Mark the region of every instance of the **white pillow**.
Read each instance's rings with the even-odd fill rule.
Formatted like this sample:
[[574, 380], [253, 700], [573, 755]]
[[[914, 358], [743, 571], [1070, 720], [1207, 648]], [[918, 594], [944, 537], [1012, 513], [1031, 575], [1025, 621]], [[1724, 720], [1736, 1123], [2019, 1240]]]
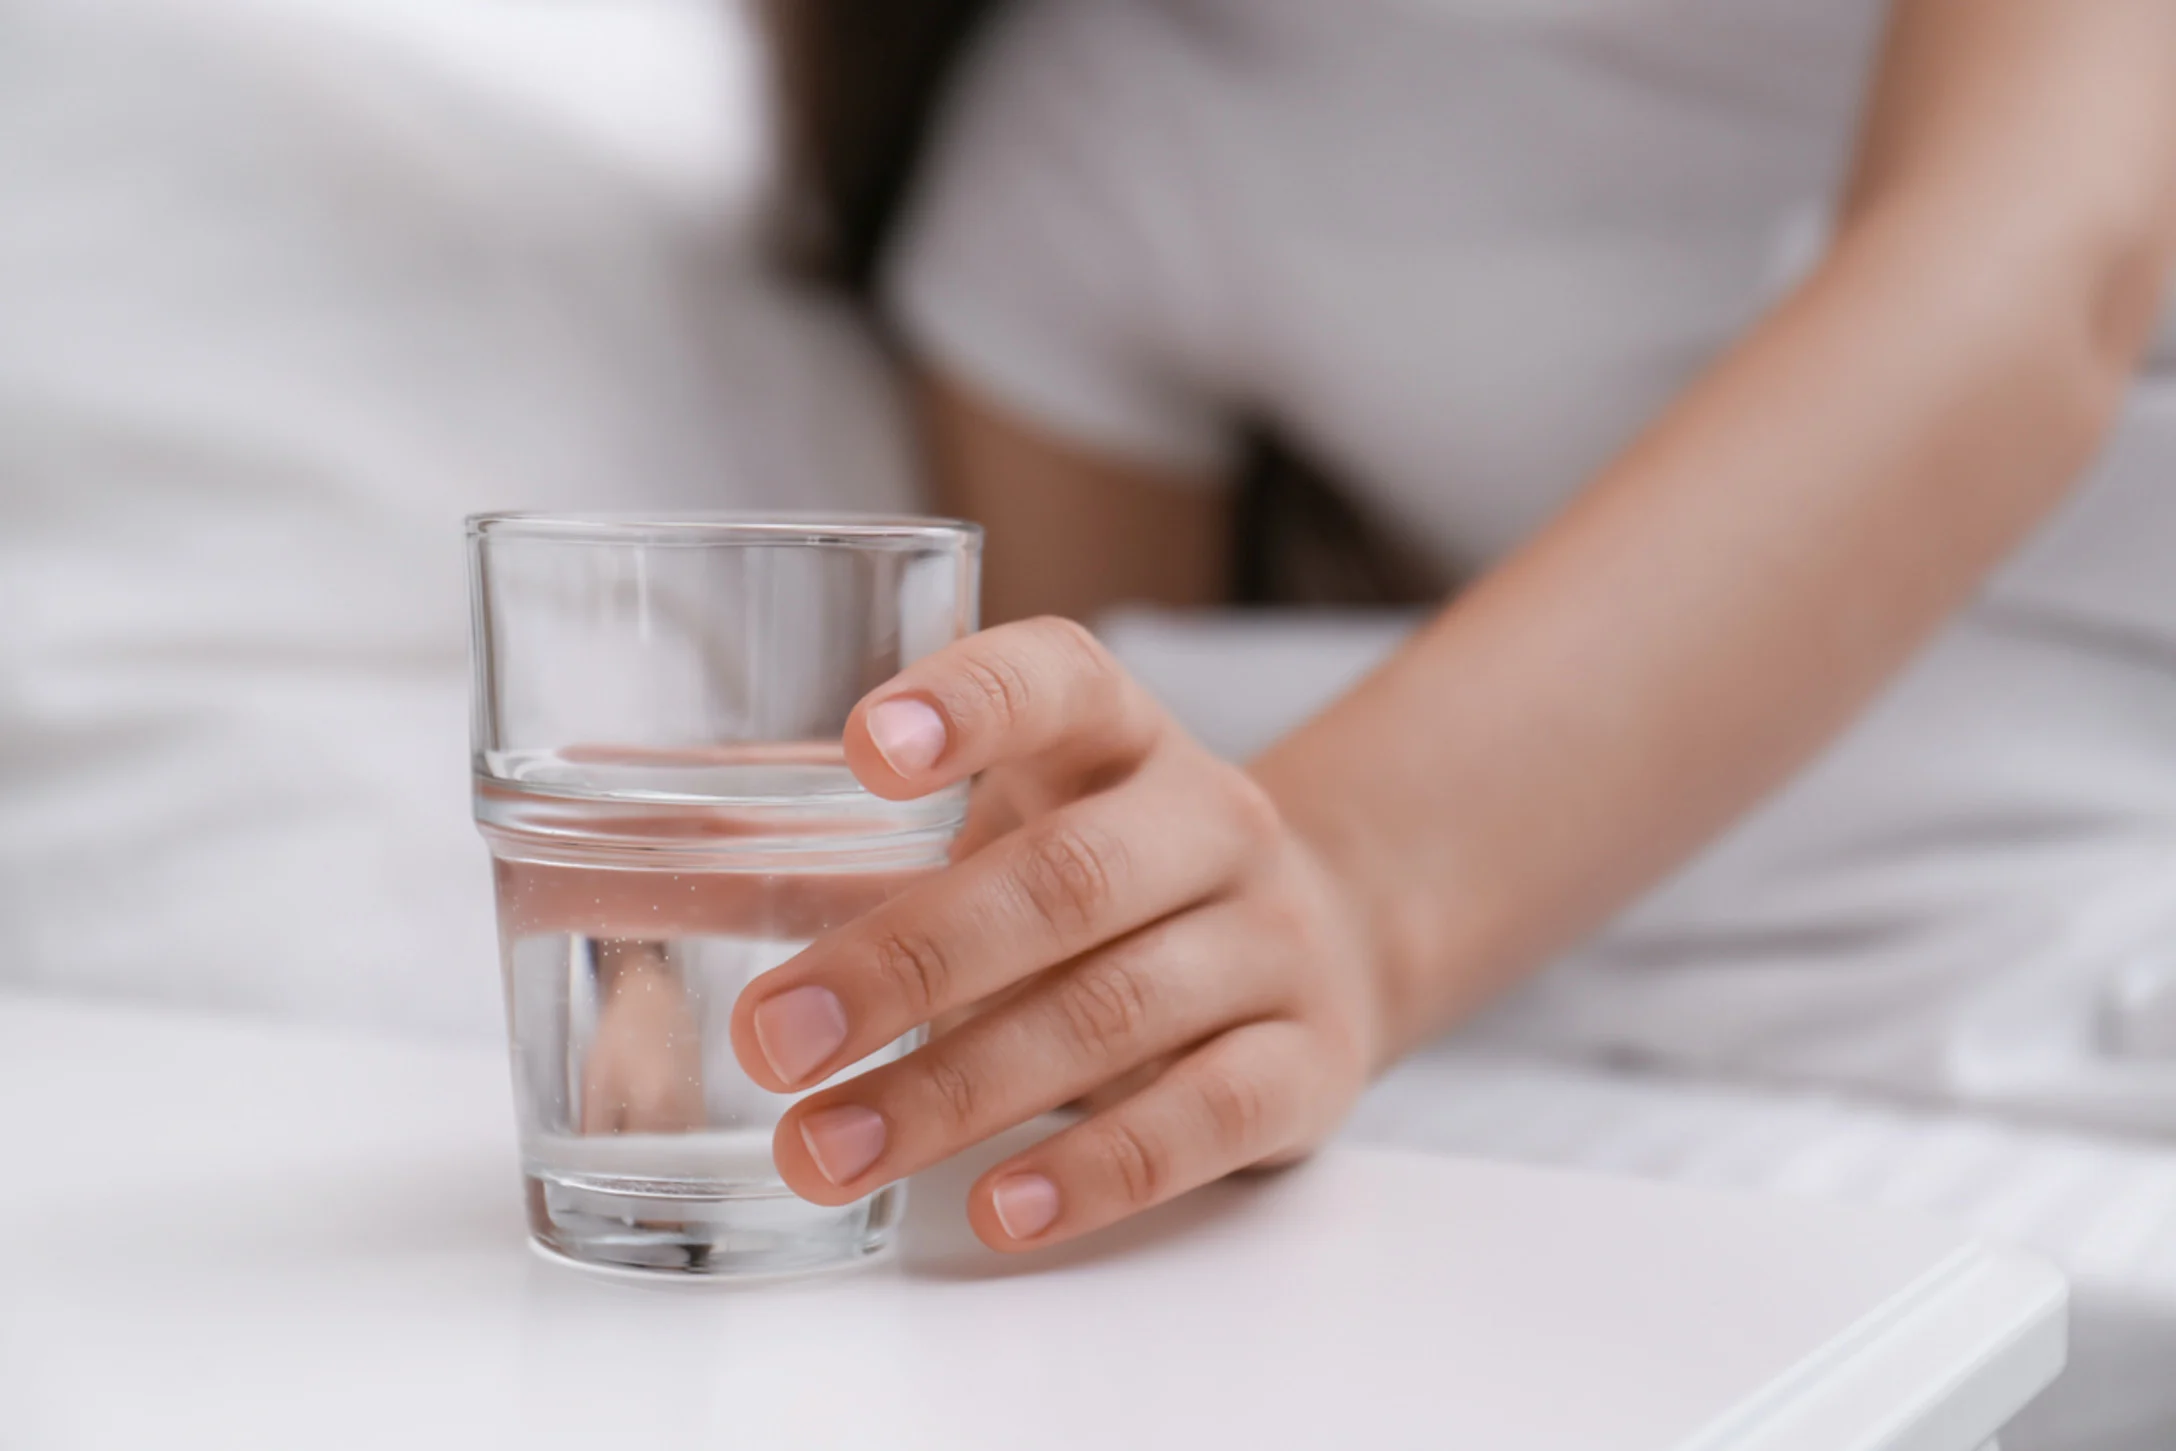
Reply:
[[[526, 49], [495, 43], [539, 8], [485, 0], [432, 0], [446, 24], [397, 34], [371, 0], [29, 0], [9, 7], [0, 76], [0, 631], [0, 980], [431, 1030], [494, 1033], [499, 1012], [486, 855], [467, 820], [466, 609], [460, 517], [477, 508], [681, 504], [902, 508], [910, 501], [899, 410], [882, 363], [850, 318], [767, 277], [744, 223], [750, 170], [725, 153], [746, 140], [673, 84], [724, 95], [752, 72], [723, 29], [713, 68], [639, 46], [674, 47], [685, 26], [629, 26], [625, 11], [688, 9], [683, 0], [554, 4], [560, 44]], [[571, 111], [552, 118], [539, 64], [585, 57], [563, 33], [586, 10], [619, 73], [653, 75], [656, 113], [601, 132], [595, 82], [570, 76]], [[492, 55], [525, 57], [513, 76]]]

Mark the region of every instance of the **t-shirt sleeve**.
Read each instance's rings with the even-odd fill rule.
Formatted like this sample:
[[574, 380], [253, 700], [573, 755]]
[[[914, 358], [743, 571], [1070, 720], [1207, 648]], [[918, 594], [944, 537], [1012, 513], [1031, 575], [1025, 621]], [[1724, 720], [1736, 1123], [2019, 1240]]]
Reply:
[[1090, 448], [1211, 480], [1228, 475], [1235, 432], [1219, 379], [1203, 253], [1208, 239], [1179, 138], [1185, 124], [1172, 83], [1179, 57], [1150, 7], [1127, 0], [1021, 0], [977, 45], [960, 71], [885, 268], [884, 297], [892, 320], [923, 361], [1028, 420]]

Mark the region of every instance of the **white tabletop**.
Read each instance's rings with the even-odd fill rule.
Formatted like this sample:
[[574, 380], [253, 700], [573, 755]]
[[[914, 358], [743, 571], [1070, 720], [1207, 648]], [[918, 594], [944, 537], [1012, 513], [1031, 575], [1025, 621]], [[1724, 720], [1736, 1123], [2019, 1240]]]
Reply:
[[2063, 1356], [2063, 1284], [2050, 1269], [1927, 1221], [1342, 1147], [1297, 1171], [1213, 1188], [1092, 1245], [1009, 1262], [974, 1247], [959, 1219], [965, 1169], [920, 1181], [899, 1259], [845, 1276], [762, 1287], [634, 1282], [551, 1264], [524, 1246], [503, 1060], [489, 1049], [423, 1046], [179, 1015], [0, 996], [0, 1447], [714, 1447], [726, 1448], [1478, 1447], [1522, 1451], [1972, 1451], [2056, 1373]]

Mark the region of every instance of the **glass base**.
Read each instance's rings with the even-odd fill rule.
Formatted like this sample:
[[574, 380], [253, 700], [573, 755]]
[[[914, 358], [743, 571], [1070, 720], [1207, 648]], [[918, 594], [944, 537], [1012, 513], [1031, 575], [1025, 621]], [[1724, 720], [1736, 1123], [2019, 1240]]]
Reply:
[[617, 1175], [530, 1172], [524, 1177], [531, 1235], [547, 1251], [580, 1264], [665, 1274], [731, 1278], [813, 1273], [864, 1262], [889, 1246], [904, 1209], [906, 1186], [893, 1184], [850, 1206], [828, 1208], [811, 1204], [783, 1188], [699, 1190], [683, 1182], [639, 1180]]

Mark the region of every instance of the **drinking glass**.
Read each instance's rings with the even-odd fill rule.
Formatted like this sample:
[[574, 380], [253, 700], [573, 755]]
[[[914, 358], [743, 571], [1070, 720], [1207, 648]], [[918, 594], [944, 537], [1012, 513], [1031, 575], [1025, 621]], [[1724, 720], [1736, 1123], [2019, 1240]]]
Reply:
[[[904, 1186], [890, 1186], [846, 1208], [817, 1207], [792, 1195], [774, 1168], [771, 1135], [792, 1097], [761, 1090], [737, 1065], [727, 1032], [735, 997], [750, 980], [944, 862], [967, 805], [965, 785], [911, 802], [886, 802], [861, 789], [844, 762], [840, 734], [853, 704], [905, 665], [973, 631], [977, 618], [980, 530], [954, 521], [908, 518], [679, 514], [657, 517], [504, 513], [468, 520], [473, 616], [474, 813], [493, 857], [515, 1100], [530, 1230], [545, 1248], [583, 1263], [716, 1275], [783, 1273], [846, 1264], [882, 1250], [902, 1214]], [[912, 1049], [913, 1035], [843, 1071], [846, 1077]]]

